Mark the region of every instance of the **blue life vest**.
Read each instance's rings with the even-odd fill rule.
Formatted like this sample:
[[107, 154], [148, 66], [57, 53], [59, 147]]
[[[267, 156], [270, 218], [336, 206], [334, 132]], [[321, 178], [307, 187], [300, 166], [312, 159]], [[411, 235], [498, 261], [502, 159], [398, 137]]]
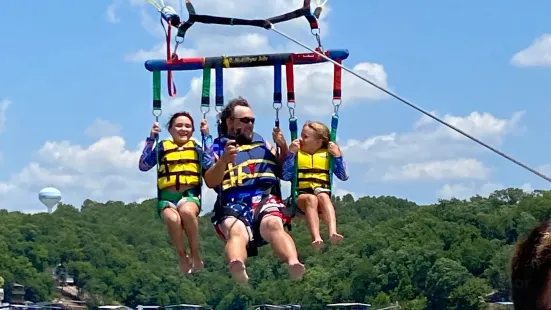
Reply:
[[[277, 164], [277, 159], [267, 147], [263, 137], [256, 133], [253, 133], [252, 143], [245, 145], [240, 145], [234, 162], [227, 165], [221, 188], [222, 200], [230, 198], [240, 198], [241, 194], [248, 196], [253, 192], [260, 192], [278, 183], [278, 177], [280, 174], [280, 169]], [[228, 138], [226, 137], [219, 137], [219, 153], [222, 153]]]

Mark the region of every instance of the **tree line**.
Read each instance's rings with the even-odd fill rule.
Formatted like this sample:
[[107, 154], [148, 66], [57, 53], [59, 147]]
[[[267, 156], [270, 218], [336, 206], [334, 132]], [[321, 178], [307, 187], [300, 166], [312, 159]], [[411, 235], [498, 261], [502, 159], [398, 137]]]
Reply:
[[52, 275], [52, 268], [60, 263], [71, 274], [90, 307], [106, 304], [120, 303], [132, 307], [139, 305], [165, 305], [182, 303], [208, 305], [216, 309], [245, 309], [257, 304], [300, 304], [306, 309], [323, 309], [324, 304], [340, 302], [366, 302], [376, 306], [398, 301], [403, 309], [487, 309], [481, 297], [493, 293], [508, 298], [510, 291], [508, 266], [513, 244], [540, 221], [547, 220], [551, 214], [551, 193], [542, 191], [528, 193], [518, 189], [511, 188], [497, 191], [486, 197], [475, 196], [467, 200], [450, 199], [424, 206], [392, 196], [362, 197], [356, 200], [350, 195], [334, 198], [339, 228], [346, 240], [339, 246], [328, 245], [320, 251], [313, 249], [304, 222], [295, 219], [291, 233], [295, 239], [301, 260], [308, 267], [304, 279], [299, 282], [289, 281], [285, 267], [276, 260], [267, 247], [260, 248], [259, 255], [248, 261], [249, 284], [237, 285], [231, 280], [224, 258], [222, 241], [218, 239], [210, 222], [210, 212], [200, 217], [200, 241], [205, 270], [189, 275], [180, 274], [177, 260], [162, 222], [155, 218], [155, 200], [126, 204], [117, 200], [102, 203], [86, 200], [80, 209], [61, 203], [54, 213], [24, 214], [0, 209], [0, 275], [5, 281], [4, 286], [7, 296], [14, 281], [26, 286], [26, 300], [38, 302], [50, 300], [58, 295]]

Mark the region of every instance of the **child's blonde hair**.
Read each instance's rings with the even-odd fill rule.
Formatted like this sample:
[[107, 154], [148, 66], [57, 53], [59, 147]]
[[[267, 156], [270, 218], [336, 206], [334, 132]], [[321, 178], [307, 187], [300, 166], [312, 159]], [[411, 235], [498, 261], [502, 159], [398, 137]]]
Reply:
[[308, 127], [312, 129], [315, 133], [317, 138], [322, 140], [322, 148], [327, 148], [328, 146], [330, 135], [330, 131], [328, 127], [324, 124], [320, 122], [316, 121], [308, 121], [304, 124], [303, 128]]

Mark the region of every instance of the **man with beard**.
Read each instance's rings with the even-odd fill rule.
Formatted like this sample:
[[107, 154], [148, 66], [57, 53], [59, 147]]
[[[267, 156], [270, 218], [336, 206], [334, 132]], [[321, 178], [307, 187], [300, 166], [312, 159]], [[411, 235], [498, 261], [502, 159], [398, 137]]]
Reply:
[[293, 239], [284, 229], [284, 225], [290, 224], [291, 218], [285, 215], [283, 211], [285, 207], [281, 198], [279, 180], [281, 173], [281, 167], [288, 149], [284, 135], [279, 128], [274, 128], [273, 139], [281, 151], [278, 158], [276, 154], [276, 148], [254, 131], [254, 115], [247, 101], [240, 97], [229, 102], [220, 115], [221, 127], [220, 137], [214, 140], [212, 149], [216, 162], [203, 176], [208, 187], [217, 189], [218, 197], [211, 220], [215, 227], [217, 234], [226, 242], [225, 252], [231, 274], [238, 283], [246, 283], [248, 279], [245, 264], [247, 257], [256, 255], [257, 247], [270, 243], [274, 254], [283, 262], [287, 264], [290, 278], [294, 280], [301, 279], [306, 267], [300, 263]]

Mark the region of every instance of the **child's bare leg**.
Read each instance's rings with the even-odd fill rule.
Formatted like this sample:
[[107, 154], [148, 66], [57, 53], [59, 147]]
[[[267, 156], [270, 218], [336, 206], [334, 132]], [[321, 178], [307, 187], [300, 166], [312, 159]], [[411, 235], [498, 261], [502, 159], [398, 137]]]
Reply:
[[304, 209], [306, 219], [307, 227], [312, 237], [312, 245], [316, 248], [321, 248], [323, 245], [323, 240], [320, 235], [319, 228], [318, 204], [318, 200], [316, 196], [311, 194], [300, 194], [298, 198], [298, 204], [303, 211]]
[[337, 244], [345, 238], [343, 236], [337, 233], [336, 222], [336, 217], [334, 208], [328, 193], [321, 193], [317, 195], [320, 211], [321, 209], [322, 216], [328, 227], [329, 236], [331, 244]]
[[192, 265], [194, 270], [200, 270], [204, 268], [204, 264], [201, 258], [199, 250], [199, 244], [198, 237], [199, 231], [197, 215], [198, 213], [198, 206], [193, 202], [183, 202], [178, 205], [179, 209], [179, 213], [182, 220], [183, 228], [187, 236], [191, 254], [192, 258]]
[[190, 273], [191, 269], [191, 262], [190, 262], [184, 247], [183, 238], [183, 232], [180, 215], [174, 208], [165, 208], [161, 214], [164, 222], [167, 228], [168, 233], [175, 249], [179, 257], [179, 262], [180, 270], [184, 273]]

